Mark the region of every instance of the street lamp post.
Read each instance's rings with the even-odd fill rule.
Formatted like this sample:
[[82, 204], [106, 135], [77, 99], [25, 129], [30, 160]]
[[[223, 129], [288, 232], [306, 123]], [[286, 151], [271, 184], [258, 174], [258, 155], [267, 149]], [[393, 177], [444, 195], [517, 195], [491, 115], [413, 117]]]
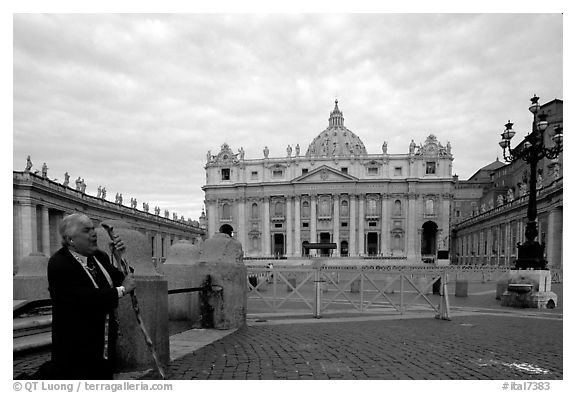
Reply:
[[503, 150], [503, 157], [506, 162], [514, 162], [520, 160], [526, 161], [530, 167], [528, 212], [527, 217], [528, 221], [526, 225], [525, 234], [526, 239], [524, 243], [518, 246], [518, 257], [515, 265], [516, 269], [526, 269], [545, 270], [547, 262], [543, 256], [545, 247], [535, 240], [538, 234], [537, 223], [536, 181], [537, 173], [537, 164], [542, 158], [555, 159], [562, 151], [563, 134], [561, 125], [555, 126], [553, 138], [554, 147], [545, 147], [544, 133], [548, 126], [546, 113], [537, 114], [540, 108], [538, 102], [539, 98], [535, 95], [531, 100], [530, 111], [533, 115], [532, 131], [525, 138], [523, 143], [511, 150], [511, 140], [515, 133], [512, 128], [513, 124], [509, 120], [502, 135], [502, 139], [499, 143]]

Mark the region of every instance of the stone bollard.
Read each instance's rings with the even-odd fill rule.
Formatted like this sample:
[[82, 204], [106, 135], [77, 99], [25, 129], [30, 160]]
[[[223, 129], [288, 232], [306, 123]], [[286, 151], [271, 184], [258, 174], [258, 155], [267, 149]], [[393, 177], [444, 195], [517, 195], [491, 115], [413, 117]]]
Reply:
[[292, 288], [296, 288], [296, 278], [294, 277], [289, 277], [288, 279], [287, 277], [287, 281], [290, 285], [287, 284], [286, 287], [287, 292], [291, 292], [295, 289]]
[[394, 292], [394, 286], [393, 282], [395, 281], [394, 277], [393, 277], [386, 275], [383, 279], [383, 288], [385, 288], [384, 293], [389, 294], [393, 294]]
[[[151, 248], [149, 242], [143, 234], [133, 229], [123, 221], [112, 220], [104, 222], [114, 228], [114, 232], [121, 237], [126, 248], [124, 258], [134, 270], [136, 285], [135, 293], [138, 300], [141, 316], [147, 331], [153, 343], [160, 362], [164, 366], [169, 365], [169, 344], [167, 282], [165, 278], [155, 270], [151, 257]], [[130, 295], [120, 298], [118, 310], [119, 328], [116, 350], [117, 354], [116, 364], [117, 368], [116, 372], [129, 372], [146, 370], [155, 368], [155, 363], [138, 324], [132, 306]], [[98, 246], [109, 255], [110, 238], [102, 227], [96, 229], [98, 237]]]
[[13, 300], [28, 300], [49, 299], [50, 295], [48, 290], [47, 267], [49, 258], [40, 253], [32, 253], [21, 259], [17, 273], [13, 279]]
[[429, 288], [430, 279], [424, 276], [419, 276], [421, 277], [416, 278], [415, 283], [418, 288], [422, 293], [423, 294], [430, 294], [430, 286]]
[[502, 296], [507, 290], [508, 284], [510, 280], [509, 273], [505, 273], [497, 282], [496, 287], [496, 294], [495, 298], [498, 300], [501, 300]]
[[353, 293], [359, 293], [360, 291], [360, 286], [361, 282], [360, 278], [358, 278], [351, 282], [350, 287], [350, 292]]
[[455, 296], [458, 297], [467, 297], [468, 295], [468, 280], [464, 279], [458, 279], [456, 280], [455, 291]]
[[[213, 327], [217, 329], [230, 329], [242, 327], [246, 322], [247, 298], [247, 270], [243, 260], [243, 252], [241, 243], [228, 235], [223, 233], [216, 233], [214, 237], [205, 241], [198, 246], [198, 252], [193, 263], [196, 273], [193, 283], [195, 287], [201, 287], [208, 274], [211, 278], [211, 284], [216, 288], [222, 288], [222, 291], [213, 292], [204, 299], [204, 315], [207, 315], [207, 311], [213, 313]], [[208, 321], [200, 321], [205, 327]]]
[[[193, 279], [197, 274], [192, 260], [197, 259], [198, 247], [186, 240], [181, 240], [176, 242], [169, 248], [167, 259], [163, 266], [163, 270], [168, 283], [168, 290], [178, 289], [191, 288], [197, 287]], [[200, 317], [198, 296], [198, 292], [188, 292], [168, 295], [168, 310], [169, 320], [182, 321], [189, 321], [189, 328], [193, 327], [193, 321], [198, 321]]]

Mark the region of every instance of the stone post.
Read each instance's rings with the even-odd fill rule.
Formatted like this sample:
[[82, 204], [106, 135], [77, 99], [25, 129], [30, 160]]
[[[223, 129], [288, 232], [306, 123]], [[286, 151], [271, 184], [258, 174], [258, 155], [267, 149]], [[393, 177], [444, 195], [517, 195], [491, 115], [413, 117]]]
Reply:
[[[163, 267], [163, 271], [167, 280], [169, 290], [176, 289], [193, 288], [197, 286], [196, 279], [197, 275], [193, 261], [198, 258], [198, 247], [186, 240], [181, 240], [176, 242], [170, 247], [166, 261]], [[200, 310], [197, 291], [184, 293], [168, 295], [168, 314], [170, 320], [188, 321], [188, 328], [192, 328], [195, 322], [200, 321]]]
[[247, 298], [247, 269], [243, 262], [243, 251], [240, 242], [223, 233], [218, 233], [212, 238], [198, 245], [198, 249], [194, 254], [192, 263], [195, 271], [194, 286], [201, 286], [208, 274], [215, 288], [222, 288], [221, 292], [212, 295], [209, 301], [209, 307], [212, 308], [214, 328], [219, 329], [230, 329], [242, 327], [246, 322]]
[[[137, 287], [135, 291], [139, 304], [140, 312], [144, 324], [153, 343], [161, 364], [168, 365], [169, 361], [168, 307], [167, 280], [160, 274], [155, 269], [151, 259], [151, 247], [145, 236], [122, 221], [111, 220], [104, 222], [114, 228], [115, 233], [120, 236], [126, 247], [124, 258], [134, 269], [134, 274]], [[153, 358], [147, 346], [143, 335], [138, 325], [129, 295], [120, 299], [118, 310], [119, 328], [117, 346], [117, 372], [127, 372], [147, 370], [155, 367]], [[109, 248], [110, 239], [102, 227], [96, 229], [99, 247], [110, 255]]]

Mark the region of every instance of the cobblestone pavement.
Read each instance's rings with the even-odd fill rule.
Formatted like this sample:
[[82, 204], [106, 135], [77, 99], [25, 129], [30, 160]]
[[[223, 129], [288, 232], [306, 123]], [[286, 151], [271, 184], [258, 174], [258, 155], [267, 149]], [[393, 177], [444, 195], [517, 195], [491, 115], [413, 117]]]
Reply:
[[[246, 327], [193, 353], [174, 361], [167, 370], [168, 379], [299, 379], [435, 379], [439, 380], [460, 379], [562, 379], [562, 320], [556, 317], [541, 318], [489, 315], [456, 316], [450, 321], [427, 318], [357, 322], [359, 321], [256, 326]], [[141, 379], [153, 379], [158, 377], [151, 372]]]
[[[247, 379], [251, 380], [270, 379], [435, 379], [440, 380], [459, 379], [563, 379], [563, 336], [562, 307], [550, 310], [502, 308], [492, 292], [481, 295], [485, 288], [478, 286], [478, 295], [451, 299], [452, 321], [437, 320], [430, 314], [413, 319], [404, 319], [399, 316], [374, 320], [367, 317], [353, 316], [342, 318], [332, 315], [316, 321], [308, 317], [299, 319], [292, 315], [272, 319], [268, 317], [268, 322], [259, 323], [263, 318], [254, 319], [248, 326], [187, 355], [173, 361], [167, 369], [167, 379]], [[32, 374], [51, 356], [48, 351], [15, 355], [13, 359], [13, 373], [14, 379], [23, 373]], [[157, 379], [157, 375], [149, 373], [141, 379]], [[561, 301], [562, 287], [556, 290]]]

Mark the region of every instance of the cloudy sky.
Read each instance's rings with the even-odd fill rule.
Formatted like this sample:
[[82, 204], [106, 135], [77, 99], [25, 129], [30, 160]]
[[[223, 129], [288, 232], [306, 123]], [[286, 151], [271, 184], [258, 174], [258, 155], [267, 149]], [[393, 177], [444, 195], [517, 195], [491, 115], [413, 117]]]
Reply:
[[387, 141], [389, 154], [406, 153], [411, 139], [420, 144], [432, 133], [444, 144], [450, 140], [454, 157], [453, 172], [464, 179], [502, 155], [498, 143], [505, 123], [511, 119], [520, 137], [529, 130], [532, 115], [526, 110], [535, 92], [543, 103], [563, 96], [563, 17], [559, 14], [229, 14], [140, 14], [18, 14], [13, 17], [13, 170], [23, 170], [29, 154], [37, 171], [46, 161], [49, 177], [62, 183], [67, 170], [72, 182], [79, 176], [85, 179], [88, 194], [96, 195], [98, 185], [106, 186], [109, 201], [120, 191], [127, 206], [132, 197], [142, 201], [197, 220], [203, 207], [206, 151], [216, 154], [225, 141], [236, 151], [242, 146], [248, 158], [260, 158], [265, 144], [273, 157], [286, 155], [286, 145], [299, 143], [303, 150], [326, 127], [336, 96], [345, 118], [345, 125], [362, 139], [369, 153], [378, 154], [383, 141]]

